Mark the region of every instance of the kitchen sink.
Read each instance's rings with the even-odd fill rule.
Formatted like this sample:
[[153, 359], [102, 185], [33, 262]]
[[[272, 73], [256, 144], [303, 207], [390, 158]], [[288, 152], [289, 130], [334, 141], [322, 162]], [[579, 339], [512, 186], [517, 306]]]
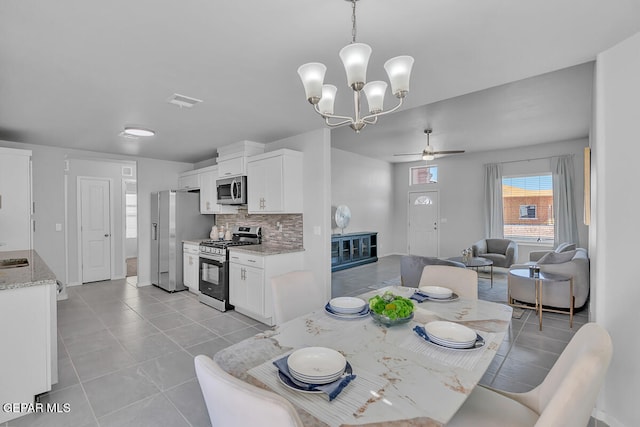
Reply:
[[28, 259], [26, 258], [14, 258], [10, 259], [6, 259], [0, 260], [0, 269], [12, 268], [19, 267], [25, 267], [29, 265]]

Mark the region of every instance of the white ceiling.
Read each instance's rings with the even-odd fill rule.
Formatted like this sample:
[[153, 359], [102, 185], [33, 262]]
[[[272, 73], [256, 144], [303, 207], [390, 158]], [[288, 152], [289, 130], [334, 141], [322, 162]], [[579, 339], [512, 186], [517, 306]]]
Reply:
[[[240, 1], [74, 0], [4, 0], [0, 2], [0, 139], [170, 160], [194, 162], [212, 158], [217, 147], [244, 139], [269, 142], [324, 126], [306, 101], [296, 71], [303, 62], [320, 61], [328, 66], [326, 81], [339, 86], [336, 113], [353, 111], [338, 52], [351, 38], [350, 4], [342, 0], [251, 0]], [[527, 144], [586, 136], [590, 113], [592, 64], [505, 86], [501, 85], [592, 61], [599, 52], [640, 31], [640, 0], [447, 0], [363, 0], [358, 2], [358, 40], [373, 47], [368, 80], [385, 79], [382, 63], [390, 57], [406, 53], [415, 57], [410, 94], [401, 112], [381, 118], [381, 124], [366, 127], [359, 136], [346, 127], [334, 131], [332, 138], [335, 147], [357, 152], [366, 146], [365, 154], [394, 161], [393, 152], [420, 151], [424, 143], [423, 128], [434, 126], [432, 145], [439, 149], [491, 149], [506, 144]], [[125, 125], [139, 125], [157, 130], [156, 137], [134, 141], [117, 136]], [[165, 102], [173, 92], [205, 100], [193, 109], [181, 109]], [[496, 89], [461, 97], [490, 87]], [[513, 123], [522, 125], [515, 133]]]

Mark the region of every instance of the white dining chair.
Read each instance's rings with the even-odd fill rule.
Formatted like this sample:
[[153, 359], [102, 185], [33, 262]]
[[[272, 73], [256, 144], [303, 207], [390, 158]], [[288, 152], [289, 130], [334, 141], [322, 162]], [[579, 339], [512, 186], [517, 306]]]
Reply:
[[431, 286], [439, 286], [448, 288], [463, 298], [474, 299], [478, 299], [478, 277], [477, 272], [471, 269], [441, 265], [428, 265], [424, 267], [418, 287]]
[[612, 354], [612, 344], [610, 336], [604, 328], [594, 323], [588, 323], [579, 329], [571, 340], [541, 384], [529, 392], [521, 393], [513, 393], [477, 386], [447, 426], [451, 427], [472, 426], [477, 427], [502, 425], [507, 426], [572, 427], [583, 427], [588, 425], [590, 416], [610, 362]]
[[275, 322], [278, 325], [299, 316], [323, 307], [326, 302], [321, 289], [315, 280], [312, 271], [294, 271], [280, 275], [271, 278], [271, 284]]
[[196, 375], [206, 404], [212, 426], [217, 427], [256, 426], [290, 427], [302, 427], [303, 424], [291, 403], [284, 398], [270, 391], [259, 388], [234, 377], [219, 367], [217, 363], [207, 356], [199, 355], [194, 358]]

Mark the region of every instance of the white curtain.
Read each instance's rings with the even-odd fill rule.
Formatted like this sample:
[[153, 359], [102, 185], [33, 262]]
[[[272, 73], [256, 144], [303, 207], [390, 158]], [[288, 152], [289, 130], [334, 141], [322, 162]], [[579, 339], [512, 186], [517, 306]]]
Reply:
[[553, 178], [553, 204], [555, 224], [554, 239], [555, 247], [563, 242], [578, 243], [578, 233], [576, 216], [576, 209], [574, 196], [575, 192], [574, 175], [573, 156], [567, 154], [566, 156], [552, 157], [551, 163]]
[[502, 189], [502, 164], [485, 164], [484, 188], [485, 194], [485, 238], [504, 238], [503, 210]]

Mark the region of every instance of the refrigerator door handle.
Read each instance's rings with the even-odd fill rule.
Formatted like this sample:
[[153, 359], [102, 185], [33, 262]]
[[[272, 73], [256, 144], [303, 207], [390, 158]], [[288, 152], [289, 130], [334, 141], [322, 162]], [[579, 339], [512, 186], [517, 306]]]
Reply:
[[157, 228], [158, 224], [156, 223], [152, 223], [152, 240], [158, 240]]

